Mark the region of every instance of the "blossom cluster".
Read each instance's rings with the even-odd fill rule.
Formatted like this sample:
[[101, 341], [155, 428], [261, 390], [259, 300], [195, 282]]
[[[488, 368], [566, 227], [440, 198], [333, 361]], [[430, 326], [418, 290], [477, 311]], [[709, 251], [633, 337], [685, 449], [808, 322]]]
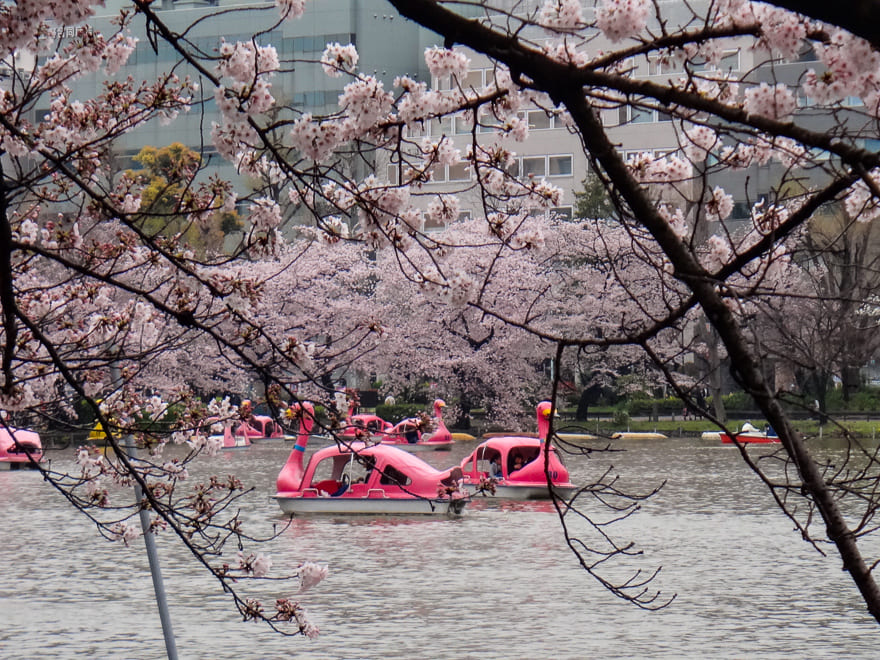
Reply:
[[580, 0], [545, 0], [541, 8], [538, 21], [541, 26], [555, 31], [576, 30], [584, 26], [583, 10]]
[[607, 38], [613, 42], [617, 42], [637, 35], [644, 30], [652, 6], [649, 0], [600, 0], [596, 7], [595, 12], [596, 27], [604, 33]]
[[871, 184], [871, 188], [863, 178], [852, 186], [844, 200], [844, 205], [848, 215], [859, 222], [869, 222], [880, 218], [880, 204], [872, 189], [876, 190], [880, 182], [880, 170], [874, 169], [866, 175]]
[[876, 100], [880, 89], [880, 54], [867, 41], [841, 30], [835, 30], [828, 43], [815, 44], [814, 49], [817, 56], [825, 67], [825, 71], [818, 73], [813, 69], [808, 70], [803, 80], [803, 89], [807, 96], [821, 104], [834, 103], [851, 96], [861, 97], [866, 100], [866, 105], [874, 116], [878, 116]]
[[783, 82], [771, 87], [765, 81], [756, 86], [746, 89], [744, 93], [743, 108], [747, 113], [767, 116], [774, 119], [781, 119], [790, 116], [796, 108], [797, 103], [794, 94]]
[[425, 61], [432, 75], [438, 78], [444, 78], [448, 76], [453, 76], [463, 81], [469, 69], [470, 61], [464, 53], [451, 49], [436, 47], [426, 49], [425, 54]]
[[321, 57], [321, 63], [324, 71], [328, 76], [335, 77], [339, 77], [346, 73], [353, 73], [358, 62], [359, 57], [356, 49], [354, 45], [350, 44], [343, 46], [335, 41], [327, 46]]

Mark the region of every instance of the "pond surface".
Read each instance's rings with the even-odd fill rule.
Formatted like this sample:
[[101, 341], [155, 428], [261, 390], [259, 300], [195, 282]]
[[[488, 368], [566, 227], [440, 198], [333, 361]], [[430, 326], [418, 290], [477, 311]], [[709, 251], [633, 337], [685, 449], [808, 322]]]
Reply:
[[[322, 634], [317, 640], [281, 637], [259, 624], [241, 622], [230, 601], [170, 536], [159, 536], [158, 547], [180, 658], [304, 658], [325, 660], [371, 658], [747, 658], [877, 658], [880, 628], [869, 616], [832, 547], [824, 558], [801, 540], [789, 521], [775, 509], [764, 487], [744, 467], [735, 449], [696, 439], [617, 442], [625, 452], [567, 459], [575, 484], [593, 480], [610, 465], [628, 488], [646, 491], [666, 480], [666, 486], [633, 517], [614, 528], [618, 539], [635, 541], [642, 554], [610, 565], [611, 576], [663, 568], [652, 585], [675, 602], [660, 612], [643, 611], [612, 596], [581, 568], [565, 545], [560, 521], [545, 503], [472, 504], [461, 519], [365, 518], [302, 518], [260, 551], [271, 554], [274, 571], [306, 560], [329, 564], [330, 576], [300, 599]], [[164, 658], [164, 643], [142, 540], [129, 548], [101, 540], [88, 520], [75, 511], [34, 472], [0, 472], [0, 656], [14, 658]], [[235, 474], [258, 489], [244, 502], [244, 516], [264, 534], [285, 521], [273, 499], [275, 479], [292, 445], [273, 441], [208, 459], [199, 470], [203, 474]], [[424, 457], [440, 468], [458, 462], [475, 444], [461, 443], [451, 452], [435, 452]], [[52, 455], [57, 469], [72, 463], [71, 449]], [[572, 533], [589, 533], [586, 525], [571, 521]]]

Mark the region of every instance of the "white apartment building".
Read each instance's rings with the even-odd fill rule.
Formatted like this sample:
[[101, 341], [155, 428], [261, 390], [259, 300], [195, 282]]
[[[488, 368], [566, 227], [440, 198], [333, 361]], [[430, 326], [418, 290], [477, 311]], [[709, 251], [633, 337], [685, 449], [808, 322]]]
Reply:
[[[441, 38], [396, 14], [391, 6], [382, 0], [324, 0], [306, 3], [306, 14], [300, 19], [281, 22], [273, 1], [245, 0], [161, 0], [154, 3], [165, 21], [209, 57], [215, 53], [222, 39], [232, 41], [256, 38], [258, 43], [275, 45], [284, 69], [272, 79], [272, 91], [279, 104], [315, 114], [333, 112], [347, 79], [326, 77], [317, 61], [327, 42], [354, 43], [360, 55], [359, 70], [376, 75], [391, 90], [393, 78], [403, 75], [426, 82], [430, 77], [423, 56], [425, 48], [436, 45]], [[564, 191], [561, 204], [550, 211], [562, 217], [572, 217], [576, 195], [589, 168], [581, 143], [555, 115], [537, 107], [523, 112], [530, 125], [529, 140], [510, 147], [517, 152], [514, 172], [521, 176], [545, 177]], [[236, 180], [234, 168], [217, 156], [209, 138], [211, 123], [218, 118], [210, 88], [203, 88], [203, 103], [168, 126], [149, 125], [126, 136], [117, 147], [120, 169], [132, 167], [131, 157], [146, 145], [160, 147], [177, 141], [202, 153], [210, 169], [219, 170], [222, 176]], [[677, 150], [680, 125], [659, 109], [647, 111], [624, 105], [601, 113], [603, 121], [625, 158], [644, 151], [662, 155]], [[140, 19], [133, 26], [141, 41], [121, 74], [148, 80], [175, 66], [178, 58], [172, 48], [160, 41], [154, 53]], [[771, 164], [736, 175], [725, 185], [737, 196], [734, 217], [746, 218], [751, 204], [769, 193], [778, 177]], [[462, 214], [480, 215], [479, 194], [471, 184], [471, 174], [465, 162], [436, 172], [433, 181], [424, 187], [424, 193], [460, 191]], [[732, 41], [717, 69], [734, 73], [748, 71], [757, 82], [770, 76], [769, 67], [756, 66], [763, 57]], [[472, 123], [462, 117], [451, 117], [425, 127], [424, 134], [434, 138], [447, 134], [463, 149], [472, 138]], [[643, 57], [632, 62], [634, 76], [662, 82], [682, 75], [681, 66]], [[471, 72], [461, 86], [479, 89], [491, 82], [494, 68], [485, 57], [471, 52]], [[774, 64], [772, 74], [795, 83], [806, 63]], [[677, 0], [664, 3], [665, 16], [674, 22], [676, 12], [687, 12], [686, 4]], [[98, 93], [100, 79], [77, 82], [77, 92], [85, 95]], [[393, 182], [396, 173], [392, 163], [376, 162], [376, 174]], [[108, 0], [106, 17], [94, 21], [99, 26], [121, 6], [121, 0]], [[597, 37], [588, 47], [597, 52], [610, 46]], [[541, 4], [533, 0], [517, 6], [517, 11], [534, 9]], [[449, 88], [451, 81], [431, 80], [434, 88]], [[176, 69], [180, 74], [194, 73], [184, 67]]]

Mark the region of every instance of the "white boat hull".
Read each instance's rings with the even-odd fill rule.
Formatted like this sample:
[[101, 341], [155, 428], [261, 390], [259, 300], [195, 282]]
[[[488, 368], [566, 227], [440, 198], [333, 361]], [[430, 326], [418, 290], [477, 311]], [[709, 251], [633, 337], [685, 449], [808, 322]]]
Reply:
[[[491, 491], [476, 492], [476, 485], [466, 484], [465, 488], [471, 496], [499, 499], [526, 500], [546, 500], [551, 498], [546, 485], [512, 485], [496, 484], [494, 495]], [[553, 486], [553, 492], [562, 499], [568, 499], [576, 493], [578, 488], [574, 486], [562, 487]]]
[[345, 498], [341, 497], [295, 497], [275, 496], [276, 501], [285, 514], [306, 515], [327, 514], [338, 515], [460, 515], [466, 505], [467, 499], [450, 500], [407, 499], [368, 497]]
[[29, 461], [0, 461], [0, 471], [23, 470], [34, 470], [38, 469], [38, 466]]

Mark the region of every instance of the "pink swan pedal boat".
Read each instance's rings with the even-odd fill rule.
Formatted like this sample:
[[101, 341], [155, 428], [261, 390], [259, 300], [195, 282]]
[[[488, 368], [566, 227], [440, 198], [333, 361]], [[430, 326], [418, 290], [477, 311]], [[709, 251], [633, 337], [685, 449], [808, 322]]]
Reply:
[[[549, 499], [550, 495], [545, 472], [545, 458], [548, 459], [547, 470], [549, 474], [554, 494], [567, 499], [576, 493], [578, 489], [569, 479], [569, 473], [555, 447], [549, 447], [545, 441], [548, 433], [552, 404], [545, 401], [537, 405], [538, 437], [510, 435], [491, 437], [480, 444], [461, 464], [465, 488], [472, 494], [478, 491], [488, 497], [524, 500]], [[483, 488], [490, 480], [494, 480], [494, 492]]]
[[34, 431], [7, 427], [0, 427], [0, 471], [24, 469], [36, 469], [43, 458], [43, 451], [40, 437], [38, 433]]
[[234, 431], [232, 426], [225, 426], [222, 434], [211, 433], [211, 426], [220, 420], [214, 417], [205, 420], [201, 425], [201, 433], [208, 435], [211, 441], [218, 441], [222, 450], [241, 449], [249, 447], [252, 443], [251, 439], [252, 435], [248, 430], [247, 424], [241, 423]]
[[251, 441], [257, 440], [261, 441], [272, 440], [295, 440], [294, 436], [286, 435], [282, 426], [271, 417], [266, 415], [253, 415], [246, 421], [241, 423], [235, 430], [234, 435], [247, 435]]
[[377, 433], [374, 437], [379, 439], [382, 444], [396, 446], [407, 451], [442, 450], [449, 450], [455, 442], [445, 424], [442, 417], [442, 408], [446, 406], [444, 400], [438, 399], [433, 402], [433, 419], [434, 431], [424, 434], [420, 429], [420, 420], [416, 418], [404, 419], [385, 433]]
[[300, 414], [300, 433], [288, 460], [277, 478], [275, 499], [285, 514], [387, 515], [392, 514], [415, 515], [461, 515], [468, 500], [467, 493], [460, 488], [461, 470], [455, 467], [443, 471], [437, 470], [416, 456], [392, 446], [379, 444], [371, 445], [356, 441], [346, 446], [331, 446], [315, 451], [304, 469], [303, 460], [314, 418], [309, 403], [302, 404], [305, 414]]
[[346, 438], [368, 437], [373, 435], [390, 432], [393, 426], [390, 422], [388, 422], [374, 414], [363, 413], [361, 414], [349, 414], [346, 419], [346, 426], [339, 434]]

